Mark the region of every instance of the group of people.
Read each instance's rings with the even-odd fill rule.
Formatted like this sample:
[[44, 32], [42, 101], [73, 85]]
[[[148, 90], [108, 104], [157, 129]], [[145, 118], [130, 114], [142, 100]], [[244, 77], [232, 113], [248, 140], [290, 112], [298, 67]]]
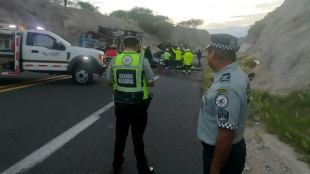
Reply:
[[[215, 74], [212, 78], [209, 86], [202, 98], [202, 103], [199, 114], [197, 133], [199, 142], [200, 140], [203, 150], [203, 168], [204, 174], [241, 174], [245, 165], [246, 147], [243, 136], [246, 122], [249, 114], [250, 104], [250, 89], [249, 80], [246, 74], [242, 71], [237, 62], [235, 50], [237, 42], [237, 38], [226, 34], [212, 34], [209, 46], [205, 48], [208, 52], [206, 57], [210, 68], [214, 70]], [[127, 31], [124, 37], [124, 51], [112, 59], [107, 75], [107, 84], [113, 87], [114, 91], [113, 96], [115, 106], [116, 126], [116, 135], [114, 152], [113, 169], [114, 173], [118, 174], [124, 161], [123, 154], [130, 125], [137, 163], [137, 167], [139, 174], [150, 174], [154, 173], [154, 168], [149, 166], [144, 150], [144, 145], [143, 136], [147, 122], [147, 111], [149, 103], [148, 87], [154, 87], [154, 77], [149, 62], [142, 55], [137, 53], [139, 47], [139, 43], [135, 32]], [[183, 64], [190, 66], [193, 57], [190, 50], [186, 50], [184, 55], [178, 53], [182, 50], [178, 49], [175, 52], [178, 57], [176, 60], [181, 62], [180, 54], [184, 60]], [[164, 54], [165, 60], [171, 56], [168, 49]]]
[[[176, 50], [172, 47], [171, 46], [171, 50], [168, 48], [165, 50], [163, 56], [165, 64], [165, 69], [173, 68], [177, 70], [181, 70], [183, 67], [183, 74], [191, 74], [192, 63], [194, 58], [194, 56], [191, 50], [191, 49], [188, 48], [183, 51], [178, 46]], [[196, 51], [197, 57], [197, 58], [199, 62], [198, 66], [201, 66], [201, 62], [200, 60], [202, 56], [202, 53], [200, 49], [198, 49], [197, 53]], [[171, 52], [171, 51], [172, 51], [175, 55], [176, 56], [172, 56]]]

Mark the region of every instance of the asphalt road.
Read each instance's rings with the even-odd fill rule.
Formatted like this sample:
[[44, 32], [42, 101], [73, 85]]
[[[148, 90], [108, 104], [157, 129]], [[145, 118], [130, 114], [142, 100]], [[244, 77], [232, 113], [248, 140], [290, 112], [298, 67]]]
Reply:
[[[114, 107], [104, 107], [112, 104], [112, 88], [105, 85], [105, 78], [95, 78], [95, 82], [87, 87], [74, 84], [67, 76], [43, 81], [37, 81], [52, 77], [45, 74], [24, 73], [21, 77], [0, 77], [0, 174], [9, 174], [19, 170], [23, 173], [34, 174], [110, 174], [112, 170], [111, 166], [113, 155], [115, 132], [115, 124]], [[179, 72], [156, 70], [155, 75], [160, 77], [155, 81], [155, 88], [148, 90], [154, 93], [154, 97], [149, 109], [148, 123], [144, 137], [146, 154], [150, 165], [154, 166], [157, 174], [202, 174], [202, 148], [197, 138], [196, 133], [198, 114], [201, 102], [200, 96], [201, 82], [189, 80]], [[136, 165], [131, 138], [129, 134], [124, 155], [125, 161], [122, 167], [122, 174], [136, 174]], [[22, 86], [13, 86], [18, 83]], [[85, 127], [86, 122], [90, 123]]]

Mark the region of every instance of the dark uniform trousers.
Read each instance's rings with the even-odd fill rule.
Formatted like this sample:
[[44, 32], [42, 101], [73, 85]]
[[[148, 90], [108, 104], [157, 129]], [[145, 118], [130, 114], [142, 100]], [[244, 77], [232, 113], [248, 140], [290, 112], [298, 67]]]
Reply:
[[[232, 145], [230, 153], [222, 168], [221, 173], [222, 174], [241, 174], [243, 170], [245, 164], [246, 150], [246, 145], [244, 139], [241, 140], [241, 141], [237, 143]], [[211, 146], [202, 142], [203, 148], [203, 160], [204, 170], [204, 174], [209, 174], [211, 165], [213, 158], [214, 154], [215, 146]]]
[[148, 166], [147, 161], [145, 154], [144, 149], [143, 135], [146, 127], [147, 121], [147, 112], [146, 101], [133, 104], [128, 104], [119, 102], [115, 102], [116, 127], [116, 135], [114, 155], [113, 167], [117, 169], [121, 166], [124, 160], [123, 153], [124, 151], [129, 128], [131, 125], [132, 138], [134, 146], [135, 154], [137, 162], [137, 168], [140, 174], [148, 170]]

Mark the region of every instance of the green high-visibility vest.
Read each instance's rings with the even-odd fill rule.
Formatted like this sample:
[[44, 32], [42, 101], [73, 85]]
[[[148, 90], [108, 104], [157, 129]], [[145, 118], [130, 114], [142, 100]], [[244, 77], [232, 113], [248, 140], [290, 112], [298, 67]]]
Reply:
[[170, 54], [167, 50], [165, 53], [164, 51], [164, 60], [170, 60]]
[[113, 95], [114, 101], [129, 103], [136, 103], [148, 98], [148, 93], [146, 84], [146, 80], [144, 76], [143, 69], [143, 59], [142, 55], [138, 54], [134, 51], [125, 50], [119, 55], [114, 59], [112, 61], [111, 67], [113, 71], [114, 97]]

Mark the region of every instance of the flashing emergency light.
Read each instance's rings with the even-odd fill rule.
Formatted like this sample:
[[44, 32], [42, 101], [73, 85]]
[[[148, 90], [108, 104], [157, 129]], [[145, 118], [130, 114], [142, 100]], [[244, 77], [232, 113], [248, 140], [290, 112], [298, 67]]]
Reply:
[[37, 30], [46, 30], [42, 27], [37, 27]]
[[9, 28], [16, 28], [16, 25], [9, 25]]

